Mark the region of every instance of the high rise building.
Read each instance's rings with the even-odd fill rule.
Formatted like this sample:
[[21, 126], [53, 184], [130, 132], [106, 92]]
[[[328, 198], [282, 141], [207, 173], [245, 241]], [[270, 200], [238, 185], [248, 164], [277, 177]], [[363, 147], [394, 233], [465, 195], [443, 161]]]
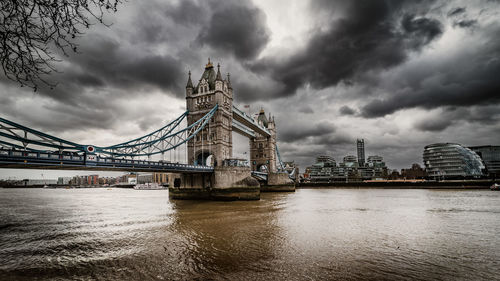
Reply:
[[468, 178], [475, 177], [475, 178], [483, 176], [483, 172], [485, 167], [479, 155], [470, 149], [456, 143], [437, 143], [425, 146], [423, 154], [424, 163], [429, 177], [440, 179], [445, 178]]
[[357, 139], [357, 159], [360, 167], [364, 167], [365, 163], [365, 154], [364, 139]]

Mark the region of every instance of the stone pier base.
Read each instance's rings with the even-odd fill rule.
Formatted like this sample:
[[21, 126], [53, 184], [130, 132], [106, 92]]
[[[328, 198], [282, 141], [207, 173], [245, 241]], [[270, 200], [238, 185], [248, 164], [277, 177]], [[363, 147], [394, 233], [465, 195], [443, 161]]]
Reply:
[[276, 173], [269, 173], [268, 176], [267, 184], [265, 185], [261, 185], [261, 192], [294, 192], [295, 190], [295, 182], [291, 180], [286, 172], [280, 172]]
[[213, 174], [179, 174], [177, 182], [174, 179], [174, 186], [169, 188], [169, 198], [174, 199], [201, 200], [260, 200], [260, 186], [257, 180], [251, 177], [250, 168], [244, 167], [216, 167]]

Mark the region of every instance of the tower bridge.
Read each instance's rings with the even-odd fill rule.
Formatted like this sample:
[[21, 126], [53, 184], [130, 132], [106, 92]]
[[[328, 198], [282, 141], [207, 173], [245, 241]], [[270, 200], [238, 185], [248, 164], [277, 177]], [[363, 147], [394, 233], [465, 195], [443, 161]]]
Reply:
[[[166, 172], [175, 173], [177, 179], [174, 186], [170, 188], [169, 197], [181, 199], [260, 199], [260, 190], [271, 190], [294, 191], [294, 185], [285, 171], [278, 150], [276, 140], [276, 125], [273, 116], [267, 117], [264, 110], [260, 111], [257, 118], [253, 118], [233, 105], [233, 91], [229, 74], [223, 80], [219, 64], [216, 71], [209, 59], [197, 84], [193, 84], [190, 71], [186, 87], [186, 111], [180, 116], [159, 129], [141, 137], [114, 145], [104, 146], [81, 144], [59, 138], [0, 117], [0, 168], [82, 170], [155, 172]], [[250, 164], [247, 160], [233, 158], [232, 131], [249, 138]]]

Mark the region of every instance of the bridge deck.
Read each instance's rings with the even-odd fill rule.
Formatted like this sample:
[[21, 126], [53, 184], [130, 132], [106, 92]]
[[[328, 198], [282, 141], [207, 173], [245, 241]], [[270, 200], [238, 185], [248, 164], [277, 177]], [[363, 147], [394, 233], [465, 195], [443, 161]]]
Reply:
[[93, 155], [94, 161], [88, 161], [84, 155], [73, 155], [53, 153], [40, 153], [21, 151], [8, 151], [2, 150], [0, 153], [0, 168], [35, 169], [81, 170], [118, 171], [151, 172], [195, 173], [210, 173], [214, 171], [213, 167], [209, 166], [202, 166], [156, 161], [137, 160], [125, 159], [105, 158]]

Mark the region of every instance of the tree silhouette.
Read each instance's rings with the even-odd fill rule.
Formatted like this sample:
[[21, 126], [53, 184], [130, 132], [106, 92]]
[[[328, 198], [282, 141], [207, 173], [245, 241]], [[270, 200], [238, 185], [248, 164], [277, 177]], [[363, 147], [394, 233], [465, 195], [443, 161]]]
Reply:
[[101, 24], [107, 25], [103, 22], [103, 16], [105, 12], [116, 12], [117, 7], [121, 0], [0, 0], [0, 58], [3, 71], [7, 78], [17, 82], [22, 86], [32, 87], [35, 92], [41, 83], [52, 87], [56, 86], [43, 77], [57, 70], [52, 64], [60, 60], [53, 50], [60, 49], [65, 56], [70, 52], [78, 52], [78, 45], [73, 41], [83, 34], [82, 30], [90, 27], [96, 19]]

